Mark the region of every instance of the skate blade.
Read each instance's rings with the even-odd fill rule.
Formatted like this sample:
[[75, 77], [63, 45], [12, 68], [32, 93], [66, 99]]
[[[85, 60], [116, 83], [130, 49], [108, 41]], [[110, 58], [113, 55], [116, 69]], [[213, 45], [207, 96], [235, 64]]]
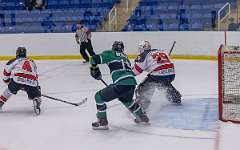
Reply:
[[99, 127], [92, 127], [93, 130], [109, 130], [109, 127], [107, 126], [103, 126]]
[[151, 125], [150, 122], [146, 122], [140, 121], [135, 119], [134, 121], [137, 125], [141, 125], [146, 126]]
[[149, 122], [139, 122], [135, 124], [142, 126], [148, 126], [152, 124]]

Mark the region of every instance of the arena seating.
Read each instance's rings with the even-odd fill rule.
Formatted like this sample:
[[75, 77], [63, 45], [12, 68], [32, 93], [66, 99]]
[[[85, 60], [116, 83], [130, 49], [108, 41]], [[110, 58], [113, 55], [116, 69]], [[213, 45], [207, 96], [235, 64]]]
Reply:
[[[121, 0], [46, 0], [47, 4], [46, 9], [40, 10], [34, 9], [31, 11], [26, 10], [24, 6], [24, 0], [0, 0], [0, 33], [28, 33], [51, 32], [73, 32], [76, 28], [76, 21], [82, 20], [91, 30], [95, 31], [97, 27], [101, 25], [108, 13], [115, 3], [119, 3]], [[232, 7], [236, 7], [236, 0], [140, 0], [139, 5], [128, 20], [128, 24], [124, 27], [123, 31], [183, 31], [201, 31], [207, 28], [211, 28], [215, 26], [216, 16], [216, 11], [220, 9], [226, 2], [230, 2]]]
[[92, 30], [95, 31], [97, 27], [101, 24], [105, 17], [108, 12], [112, 8], [115, 3], [119, 3], [119, 0], [47, 0], [47, 5], [46, 9], [40, 10], [34, 9], [31, 11], [26, 10], [24, 4], [24, 0], [0, 0], [0, 33], [28, 33], [51, 32], [72, 32], [75, 30], [76, 26], [75, 26], [78, 21], [81, 20]]
[[215, 27], [217, 11], [228, 2], [230, 2], [232, 7], [236, 7], [236, 0], [141, 0], [138, 6], [128, 21], [128, 24], [124, 27], [123, 31], [156, 31], [160, 30], [171, 31], [190, 31], [188, 30], [195, 31], [201, 31], [207, 28], [211, 28]]

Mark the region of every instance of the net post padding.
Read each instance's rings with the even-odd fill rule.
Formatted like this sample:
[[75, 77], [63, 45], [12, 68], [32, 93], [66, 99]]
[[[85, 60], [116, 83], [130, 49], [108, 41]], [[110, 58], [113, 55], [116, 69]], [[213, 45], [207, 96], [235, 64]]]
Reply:
[[222, 115], [223, 113], [223, 108], [222, 103], [223, 105], [222, 100], [223, 96], [221, 95], [223, 94], [222, 91], [222, 79], [223, 81], [222, 76], [222, 50], [224, 46], [222, 44], [219, 48], [218, 53], [218, 99], [219, 103], [218, 101], [219, 116], [219, 120], [222, 120], [223, 121]]

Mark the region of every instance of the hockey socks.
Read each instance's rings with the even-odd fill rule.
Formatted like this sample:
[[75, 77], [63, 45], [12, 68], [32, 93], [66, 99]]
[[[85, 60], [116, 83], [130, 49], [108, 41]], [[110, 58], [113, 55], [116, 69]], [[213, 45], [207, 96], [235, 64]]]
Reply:
[[92, 123], [92, 128], [95, 130], [107, 130], [109, 129], [108, 126], [107, 116], [106, 111], [107, 107], [105, 103], [104, 102], [103, 100], [102, 102], [101, 96], [97, 93], [95, 96], [96, 105], [97, 109], [97, 121]]
[[107, 118], [106, 112], [107, 106], [101, 98], [100, 94], [98, 92], [95, 96], [95, 100], [97, 109], [97, 117], [100, 118]]
[[1, 109], [5, 102], [13, 95], [9, 89], [7, 88], [0, 97], [0, 109]]
[[12, 94], [9, 90], [10, 89], [6, 89], [0, 97], [0, 109], [1, 111], [2, 107], [6, 101], [10, 98]]
[[7, 100], [4, 96], [0, 96], [0, 110], [4, 104]]

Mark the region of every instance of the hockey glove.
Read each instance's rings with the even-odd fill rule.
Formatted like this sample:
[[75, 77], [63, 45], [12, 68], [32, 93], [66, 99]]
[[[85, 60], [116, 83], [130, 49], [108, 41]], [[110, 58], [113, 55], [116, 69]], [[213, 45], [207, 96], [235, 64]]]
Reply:
[[96, 64], [94, 67], [94, 65], [90, 67], [90, 73], [93, 78], [97, 80], [101, 80], [102, 79], [102, 75], [98, 66]]

